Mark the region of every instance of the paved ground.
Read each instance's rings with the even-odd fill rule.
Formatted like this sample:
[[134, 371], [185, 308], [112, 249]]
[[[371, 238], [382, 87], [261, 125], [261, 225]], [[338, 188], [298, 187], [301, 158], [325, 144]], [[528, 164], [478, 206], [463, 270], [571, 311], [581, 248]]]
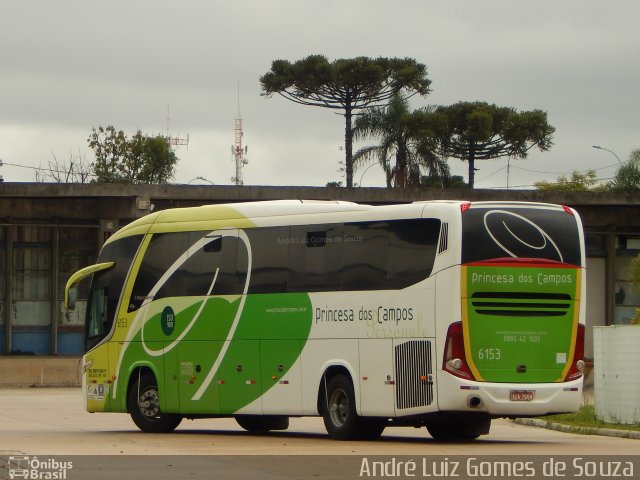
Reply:
[[[564, 465], [569, 473], [553, 478], [586, 478], [573, 464], [597, 466], [626, 465], [614, 462], [633, 462], [634, 473], [640, 472], [640, 440], [635, 440], [570, 434], [519, 425], [507, 420], [494, 420], [490, 434], [473, 442], [461, 443], [439, 443], [430, 438], [425, 429], [389, 428], [379, 441], [340, 442], [329, 439], [320, 418], [291, 419], [290, 429], [284, 432], [253, 436], [239, 428], [233, 419], [215, 419], [185, 422], [172, 434], [156, 435], [140, 433], [126, 414], [90, 414], [83, 411], [80, 388], [32, 388], [28, 389], [0, 389], [0, 479], [21, 478], [52, 478], [104, 480], [151, 479], [281, 480], [340, 480], [372, 476], [390, 478], [478, 478], [478, 465], [484, 465], [484, 477], [521, 478], [494, 472], [493, 465], [510, 468], [526, 463], [536, 478], [549, 477], [545, 464]], [[403, 468], [411, 461], [416, 470], [408, 476]], [[373, 476], [374, 461], [386, 471]], [[30, 470], [17, 470], [26, 465]], [[64, 472], [60, 465], [69, 466]]]
[[34, 455], [183, 455], [187, 454], [204, 455], [482, 455], [592, 455], [600, 454], [637, 455], [640, 451], [640, 442], [636, 440], [570, 434], [519, 425], [507, 420], [494, 420], [490, 434], [474, 442], [453, 444], [434, 442], [424, 429], [404, 428], [388, 428], [380, 441], [337, 442], [327, 438], [321, 418], [294, 418], [288, 431], [261, 435], [252, 435], [239, 428], [233, 419], [186, 420], [175, 433], [162, 435], [144, 434], [138, 431], [126, 414], [91, 414], [83, 411], [80, 388], [43, 388], [39, 389], [0, 389], [0, 456], [17, 454]]

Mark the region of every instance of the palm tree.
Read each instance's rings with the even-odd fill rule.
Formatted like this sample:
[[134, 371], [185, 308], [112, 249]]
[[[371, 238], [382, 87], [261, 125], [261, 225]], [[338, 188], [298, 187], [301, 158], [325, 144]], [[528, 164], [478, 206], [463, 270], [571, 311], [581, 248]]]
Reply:
[[378, 137], [382, 140], [378, 145], [366, 146], [357, 151], [353, 157], [354, 167], [359, 167], [374, 160], [378, 162], [385, 172], [387, 187], [406, 187], [420, 185], [423, 169], [444, 179], [449, 178], [449, 169], [447, 163], [436, 155], [433, 150], [435, 137], [431, 132], [430, 122], [432, 110], [428, 108], [410, 112], [407, 100], [397, 93], [390, 101], [386, 108], [372, 108], [356, 120], [354, 128], [354, 139], [359, 140], [369, 137]]

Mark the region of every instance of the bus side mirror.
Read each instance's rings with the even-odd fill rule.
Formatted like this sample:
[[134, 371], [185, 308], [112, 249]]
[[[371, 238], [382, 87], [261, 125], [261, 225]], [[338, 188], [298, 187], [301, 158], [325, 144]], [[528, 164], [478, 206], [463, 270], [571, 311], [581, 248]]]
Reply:
[[113, 267], [116, 263], [112, 262], [105, 262], [99, 264], [91, 265], [76, 272], [69, 278], [65, 286], [65, 290], [64, 305], [67, 310], [74, 310], [78, 293], [77, 286], [79, 282], [86, 277], [100, 271], [106, 270]]
[[70, 287], [67, 292], [67, 301], [65, 306], [67, 310], [74, 310], [76, 302], [78, 290], [76, 285]]

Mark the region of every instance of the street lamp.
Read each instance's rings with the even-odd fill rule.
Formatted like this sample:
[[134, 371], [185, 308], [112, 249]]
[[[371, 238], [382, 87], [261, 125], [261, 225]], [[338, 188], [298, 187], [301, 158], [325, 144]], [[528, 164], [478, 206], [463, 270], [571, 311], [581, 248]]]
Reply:
[[606, 151], [614, 155], [620, 164], [621, 165], [622, 165], [622, 161], [621, 160], [617, 154], [611, 150], [598, 145], [593, 145], [592, 148]]
[[362, 187], [362, 180], [364, 176], [365, 173], [372, 167], [376, 165], [378, 165], [378, 163], [373, 163], [367, 167], [363, 172], [360, 178], [359, 184], [359, 187]]
[[199, 176], [192, 179], [187, 183], [190, 184], [196, 180], [199, 180], [208, 182], [213, 185], [215, 185], [216, 184], [212, 181], [208, 179], [201, 176]]

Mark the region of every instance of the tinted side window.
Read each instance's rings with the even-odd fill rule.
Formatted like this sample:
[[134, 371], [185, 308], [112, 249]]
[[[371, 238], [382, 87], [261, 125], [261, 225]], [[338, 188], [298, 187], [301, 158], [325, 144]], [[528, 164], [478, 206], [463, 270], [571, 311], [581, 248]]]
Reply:
[[388, 261], [389, 245], [388, 222], [363, 222], [346, 224], [344, 228], [343, 253], [343, 266], [340, 284], [340, 290], [373, 290], [386, 288], [386, 273]]
[[250, 239], [252, 252], [252, 261], [253, 261], [249, 293], [269, 293], [286, 292], [289, 273], [289, 251], [291, 240], [291, 227], [271, 227], [269, 228], [258, 228], [245, 230]]
[[186, 273], [186, 280], [182, 289], [182, 295], [204, 296], [210, 291], [210, 295], [219, 295], [242, 294], [246, 277], [247, 263], [247, 252], [243, 242], [237, 237], [237, 230], [225, 232], [225, 236], [204, 232], [193, 232], [189, 233], [190, 245], [201, 244], [200, 248], [193, 252], [184, 266]]
[[289, 257], [290, 270], [289, 275], [288, 291], [302, 291], [309, 292], [338, 290], [340, 283], [340, 275], [342, 263], [343, 229], [343, 224], [333, 224], [331, 225], [317, 225], [295, 226], [291, 227], [291, 239]]
[[[189, 235], [185, 231], [177, 233], [168, 233], [154, 234], [147, 248], [136, 278], [132, 292], [128, 311], [130, 312], [138, 309], [151, 291], [161, 278], [178, 259], [182, 255], [189, 249]], [[164, 284], [156, 294], [154, 298], [160, 298], [179, 295], [181, 286], [186, 284], [186, 276], [184, 268], [180, 267]]]
[[178, 262], [174, 272], [167, 278], [154, 296], [154, 299], [171, 297], [237, 294], [242, 293], [246, 277], [247, 263], [247, 253], [243, 243], [237, 238], [237, 230], [226, 232], [224, 236], [207, 232], [187, 232], [155, 234], [150, 242], [139, 270], [134, 286], [129, 307], [129, 312], [138, 309], [161, 278]]
[[[252, 269], [248, 293], [306, 292], [391, 289], [405, 288], [428, 277], [433, 266], [441, 221], [434, 219], [412, 219], [404, 220], [259, 228], [244, 230], [250, 241], [252, 256]], [[238, 238], [238, 230], [232, 230], [222, 235], [205, 232], [188, 232], [157, 234], [150, 241], [133, 288], [129, 311], [138, 309], [156, 284], [175, 262], [189, 250], [190, 254], [167, 279], [155, 295], [156, 299], [166, 297], [242, 294], [247, 276], [248, 253], [244, 242]]]
[[412, 219], [393, 221], [389, 222], [389, 250], [387, 268], [387, 288], [392, 289], [405, 288], [427, 278], [431, 273], [435, 257], [441, 222], [437, 219]]

